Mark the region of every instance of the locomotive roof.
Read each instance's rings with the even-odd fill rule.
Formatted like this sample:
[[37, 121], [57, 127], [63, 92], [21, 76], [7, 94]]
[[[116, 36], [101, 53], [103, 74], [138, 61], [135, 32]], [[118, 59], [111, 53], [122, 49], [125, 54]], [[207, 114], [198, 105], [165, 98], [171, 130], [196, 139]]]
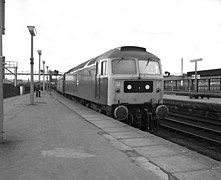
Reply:
[[146, 59], [159, 59], [159, 58], [152, 54], [146, 51], [146, 48], [133, 46], [124, 46], [122, 47], [121, 47], [110, 50], [103, 54], [98, 57], [97, 60], [109, 58], [129, 58]]
[[121, 46], [123, 47], [116, 48], [108, 51], [101, 55], [91, 59], [69, 70], [67, 73], [74, 71], [75, 71], [89, 65], [91, 65], [98, 61], [102, 59], [109, 59], [114, 58], [112, 59], [121, 58], [119, 59], [123, 58], [146, 59], [159, 59], [158, 57], [146, 51], [146, 48], [134, 46]]

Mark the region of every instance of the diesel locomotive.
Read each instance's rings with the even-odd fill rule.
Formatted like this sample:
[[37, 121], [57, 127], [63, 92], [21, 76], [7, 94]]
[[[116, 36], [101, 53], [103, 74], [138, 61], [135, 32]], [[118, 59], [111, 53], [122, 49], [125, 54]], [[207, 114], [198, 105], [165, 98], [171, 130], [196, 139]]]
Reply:
[[146, 48], [134, 46], [123, 46], [108, 51], [101, 55], [91, 59], [67, 71], [57, 82], [57, 91], [71, 98], [77, 99], [83, 104], [100, 112], [116, 119], [138, 127], [139, 128], [149, 130], [153, 130], [156, 126], [159, 118], [165, 118], [168, 114], [168, 108], [163, 103], [163, 79], [160, 59], [154, 55], [146, 51]]

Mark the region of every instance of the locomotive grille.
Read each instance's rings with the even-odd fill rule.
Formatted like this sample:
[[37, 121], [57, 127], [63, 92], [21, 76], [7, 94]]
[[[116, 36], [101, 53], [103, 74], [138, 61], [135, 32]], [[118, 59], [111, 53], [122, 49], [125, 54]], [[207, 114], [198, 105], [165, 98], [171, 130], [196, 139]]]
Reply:
[[153, 91], [153, 81], [124, 81], [124, 92], [127, 93], [152, 93]]

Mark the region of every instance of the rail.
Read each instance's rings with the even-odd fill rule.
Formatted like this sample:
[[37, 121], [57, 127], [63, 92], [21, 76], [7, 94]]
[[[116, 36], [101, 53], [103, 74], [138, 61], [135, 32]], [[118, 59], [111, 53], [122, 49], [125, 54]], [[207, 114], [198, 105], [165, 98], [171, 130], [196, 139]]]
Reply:
[[160, 126], [175, 130], [181, 132], [195, 136], [206, 140], [221, 144], [221, 121], [219, 120], [214, 119], [210, 119], [200, 116], [181, 112], [177, 112], [173, 111], [174, 112], [170, 112], [169, 117], [160, 121]]

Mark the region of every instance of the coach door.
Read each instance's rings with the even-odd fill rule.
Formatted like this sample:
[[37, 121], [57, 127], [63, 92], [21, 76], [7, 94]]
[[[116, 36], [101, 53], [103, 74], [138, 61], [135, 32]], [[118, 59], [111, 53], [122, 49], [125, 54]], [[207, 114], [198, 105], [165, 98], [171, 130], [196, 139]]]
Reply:
[[95, 81], [95, 98], [100, 99], [100, 69], [99, 64], [100, 63], [96, 62], [96, 66]]
[[77, 74], [73, 74], [73, 92], [76, 93], [77, 91], [77, 81], [78, 77], [77, 79]]

